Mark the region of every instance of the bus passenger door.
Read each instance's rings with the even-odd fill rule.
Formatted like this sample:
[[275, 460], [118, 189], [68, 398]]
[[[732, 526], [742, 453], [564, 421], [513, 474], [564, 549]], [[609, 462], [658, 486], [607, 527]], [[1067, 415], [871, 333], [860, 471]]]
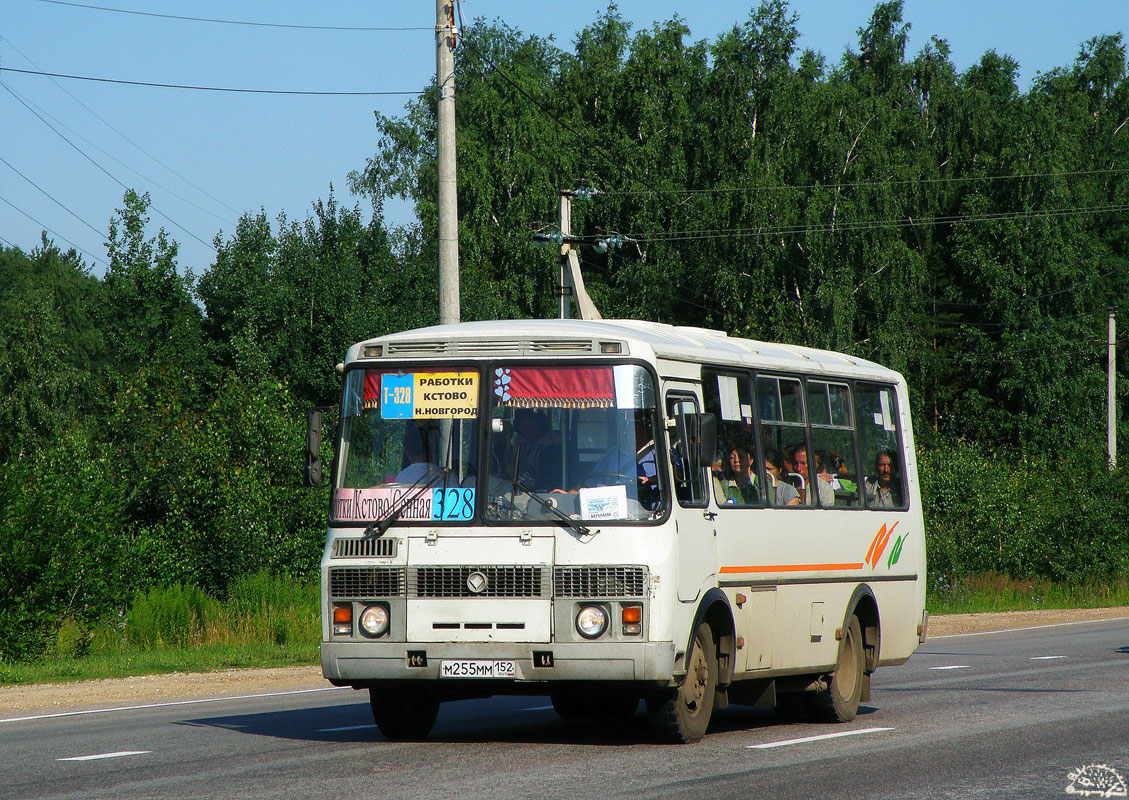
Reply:
[[691, 467], [690, 454], [685, 451], [691, 436], [688, 423], [700, 410], [693, 384], [668, 382], [665, 388], [667, 419], [668, 449], [674, 498], [673, 515], [677, 533], [678, 571], [678, 597], [681, 602], [691, 602], [697, 599], [707, 578], [717, 575], [717, 552], [715, 523], [716, 514], [708, 508], [708, 480], [711, 464], [705, 464], [697, 469]]

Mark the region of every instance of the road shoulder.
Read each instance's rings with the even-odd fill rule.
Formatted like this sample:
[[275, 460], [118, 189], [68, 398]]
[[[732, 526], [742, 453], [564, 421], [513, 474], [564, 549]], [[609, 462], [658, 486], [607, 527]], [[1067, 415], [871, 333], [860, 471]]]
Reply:
[[[322, 676], [320, 666], [218, 671], [205, 673], [178, 673], [76, 682], [9, 686], [0, 686], [0, 719], [26, 715], [30, 712], [49, 713], [96, 708], [191, 700], [209, 697], [228, 697], [323, 688], [331, 686]], [[1040, 610], [932, 616], [929, 621], [928, 638], [1095, 620], [1129, 618], [1129, 607]]]

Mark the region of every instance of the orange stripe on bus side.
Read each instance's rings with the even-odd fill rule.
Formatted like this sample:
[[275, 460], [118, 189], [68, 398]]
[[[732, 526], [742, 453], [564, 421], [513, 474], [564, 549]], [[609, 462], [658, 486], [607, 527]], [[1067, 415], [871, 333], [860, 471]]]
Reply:
[[863, 568], [863, 563], [843, 563], [841, 564], [812, 564], [808, 565], [802, 564], [737, 566], [728, 566], [720, 568], [720, 572], [725, 574], [740, 573], [800, 572], [815, 571], [856, 570]]

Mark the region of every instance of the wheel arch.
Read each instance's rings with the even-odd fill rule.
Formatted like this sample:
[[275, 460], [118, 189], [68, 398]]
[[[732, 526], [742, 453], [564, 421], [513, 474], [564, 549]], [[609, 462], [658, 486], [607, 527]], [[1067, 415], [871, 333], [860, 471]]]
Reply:
[[692, 647], [694, 635], [699, 625], [704, 622], [708, 624], [713, 632], [718, 658], [718, 684], [723, 687], [731, 683], [735, 668], [736, 640], [734, 617], [727, 597], [721, 590], [715, 587], [706, 592], [699, 604], [689, 632], [685, 653], [689, 653]]
[[858, 616], [863, 639], [865, 672], [869, 674], [876, 670], [879, 662], [881, 635], [880, 615], [877, 600], [870, 586], [861, 583], [855, 589], [847, 605], [842, 624], [844, 630], [849, 622], [851, 616]]

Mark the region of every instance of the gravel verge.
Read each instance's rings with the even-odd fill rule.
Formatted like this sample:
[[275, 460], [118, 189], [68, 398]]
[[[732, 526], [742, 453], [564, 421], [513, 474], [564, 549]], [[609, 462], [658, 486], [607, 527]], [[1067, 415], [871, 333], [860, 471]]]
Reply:
[[[204, 673], [178, 673], [63, 683], [55, 683], [0, 687], [0, 721], [32, 712], [51, 714], [95, 708], [171, 702], [213, 697], [252, 695], [330, 687], [322, 676], [320, 666], [220, 671]], [[934, 616], [929, 619], [928, 638], [1037, 626], [1106, 619], [1129, 619], [1129, 607], [1022, 611]]]

